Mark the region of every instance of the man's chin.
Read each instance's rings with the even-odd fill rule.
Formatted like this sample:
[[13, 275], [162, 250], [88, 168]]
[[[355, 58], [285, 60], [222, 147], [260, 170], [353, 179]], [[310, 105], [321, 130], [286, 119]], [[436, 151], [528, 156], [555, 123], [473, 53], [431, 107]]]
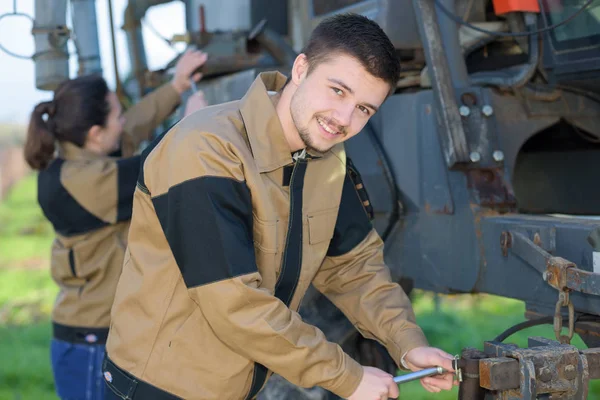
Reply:
[[335, 144], [325, 147], [325, 146], [314, 147], [316, 146], [307, 146], [307, 151], [312, 152], [321, 153], [325, 153], [332, 149], [333, 148]]
[[318, 139], [318, 132], [313, 135], [310, 140], [306, 140], [307, 138], [301, 134], [301, 138], [306, 147], [307, 151], [311, 152], [309, 151], [320, 153], [325, 153], [332, 149], [337, 143], [325, 142], [325, 140], [319, 140], [317, 141], [313, 140], [316, 136]]

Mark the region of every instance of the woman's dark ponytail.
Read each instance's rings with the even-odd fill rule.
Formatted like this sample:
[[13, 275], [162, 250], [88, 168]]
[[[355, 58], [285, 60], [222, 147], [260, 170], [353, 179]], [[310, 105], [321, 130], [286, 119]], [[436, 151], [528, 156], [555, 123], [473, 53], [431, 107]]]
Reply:
[[94, 125], [105, 126], [110, 109], [108, 98], [109, 90], [105, 81], [101, 76], [94, 75], [80, 77], [63, 82], [56, 90], [52, 101], [42, 102], [37, 105], [31, 115], [24, 152], [27, 163], [34, 169], [41, 170], [46, 168], [54, 156], [56, 142], [69, 142], [80, 147], [84, 147], [89, 129]]
[[52, 101], [38, 103], [31, 115], [24, 150], [25, 159], [31, 168], [38, 170], [45, 169], [54, 156], [55, 148], [55, 138], [52, 130], [53, 126], [52, 119], [55, 113], [55, 107]]

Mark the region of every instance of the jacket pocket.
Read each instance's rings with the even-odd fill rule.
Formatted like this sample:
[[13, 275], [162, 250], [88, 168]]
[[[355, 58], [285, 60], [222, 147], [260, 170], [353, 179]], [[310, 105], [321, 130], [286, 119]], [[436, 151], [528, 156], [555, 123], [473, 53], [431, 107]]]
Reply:
[[76, 243], [73, 247], [73, 257], [75, 269], [78, 278], [82, 278], [88, 281], [92, 279], [97, 275], [114, 265], [122, 266], [125, 254], [125, 247], [116, 231], [112, 231], [98, 233], [94, 236], [86, 240]]
[[338, 207], [332, 208], [308, 214], [308, 223], [309, 243], [312, 245], [331, 240], [333, 236], [335, 226], [338, 213]]
[[85, 285], [85, 280], [78, 276], [75, 261], [74, 249], [63, 246], [57, 239], [52, 246], [51, 265], [51, 274], [53, 279], [58, 283], [66, 286], [75, 287], [79, 287]]
[[267, 221], [259, 219], [255, 214], [253, 217], [253, 237], [255, 256], [257, 266], [263, 278], [263, 282], [269, 286], [274, 285], [274, 281], [279, 273], [280, 266], [278, 261], [279, 251], [278, 253], [277, 221]]

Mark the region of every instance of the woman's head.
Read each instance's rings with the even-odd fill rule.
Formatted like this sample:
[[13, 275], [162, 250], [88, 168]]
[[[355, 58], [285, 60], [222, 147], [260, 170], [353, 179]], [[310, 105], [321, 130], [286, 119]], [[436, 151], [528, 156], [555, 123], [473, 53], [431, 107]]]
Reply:
[[31, 115], [25, 149], [25, 159], [33, 169], [44, 169], [52, 159], [55, 151], [55, 142], [69, 142], [99, 154], [108, 154], [117, 149], [122, 129], [121, 107], [115, 94], [110, 92], [104, 79], [99, 76], [94, 75], [81, 77], [63, 82], [55, 91], [53, 101], [38, 103]]

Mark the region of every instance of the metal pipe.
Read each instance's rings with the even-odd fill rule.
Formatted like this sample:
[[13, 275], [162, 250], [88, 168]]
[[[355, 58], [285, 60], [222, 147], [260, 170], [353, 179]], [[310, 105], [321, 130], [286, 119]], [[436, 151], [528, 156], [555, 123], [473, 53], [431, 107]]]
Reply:
[[248, 37], [250, 40], [254, 39], [281, 65], [291, 68], [298, 54], [294, 50], [283, 38], [280, 34], [266, 27], [267, 20], [263, 18], [250, 33]]
[[108, 0], [109, 20], [110, 24], [111, 38], [113, 59], [113, 63], [115, 78], [116, 87], [115, 90], [118, 97], [124, 104], [125, 95], [122, 84], [119, 74], [117, 53], [116, 48], [116, 43], [114, 25], [114, 17], [112, 5], [112, 0]]
[[147, 62], [146, 55], [143, 44], [143, 36], [141, 26], [141, 21], [149, 7], [170, 2], [174, 0], [129, 0], [129, 1], [124, 13], [124, 23], [122, 28], [126, 33], [128, 49], [132, 71], [138, 83], [140, 97], [142, 97], [145, 91], [145, 83], [144, 76], [147, 69]]
[[[66, 27], [66, 16], [67, 0], [35, 0], [35, 19], [32, 30], [35, 44], [35, 52], [32, 58], [35, 65], [36, 88], [42, 90], [54, 90], [60, 83], [69, 78], [69, 71], [67, 43], [69, 36]], [[63, 34], [60, 33], [60, 28], [63, 28]]]
[[102, 69], [99, 44], [95, 0], [71, 0], [73, 28], [75, 35], [75, 40], [79, 66], [78, 75], [98, 74], [102, 75]]
[[431, 376], [439, 375], [448, 372], [440, 366], [436, 366], [438, 367], [429, 368], [414, 372], [394, 377], [393, 379], [395, 383], [400, 384], [424, 378]]

